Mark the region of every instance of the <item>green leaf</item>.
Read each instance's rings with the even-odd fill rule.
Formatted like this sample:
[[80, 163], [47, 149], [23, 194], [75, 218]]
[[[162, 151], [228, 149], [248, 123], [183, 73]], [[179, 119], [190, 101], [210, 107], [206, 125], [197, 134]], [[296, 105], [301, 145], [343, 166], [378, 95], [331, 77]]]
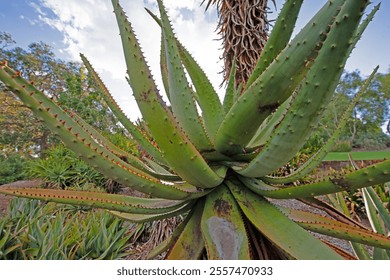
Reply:
[[204, 200], [199, 200], [194, 209], [189, 215], [191, 215], [189, 220], [185, 226], [183, 230], [166, 257], [169, 260], [195, 260], [199, 259], [203, 251], [205, 245], [202, 236], [200, 223], [201, 221], [204, 204]]
[[208, 150], [212, 148], [212, 145], [200, 120], [197, 110], [195, 100], [191, 92], [181, 61], [178, 47], [167, 15], [164, 7], [161, 1], [158, 1], [161, 17], [161, 23], [163, 34], [165, 54], [168, 74], [169, 95], [172, 108], [172, 110], [178, 122], [194, 145], [200, 150]]
[[96, 85], [100, 90], [103, 98], [109, 107], [116, 117], [120, 122], [132, 136], [137, 143], [142, 146], [145, 151], [158, 161], [166, 165], [166, 162], [158, 148], [154, 146], [142, 130], [137, 126], [130, 121], [120, 107], [116, 102], [112, 95], [107, 88], [94, 69], [91, 64], [83, 54], [80, 54], [82, 60], [85, 66], [89, 72], [93, 80]]
[[[224, 116], [224, 112], [217, 93], [216, 92], [208, 78], [204, 72], [192, 56], [176, 37], [174, 37], [181, 60], [187, 71], [195, 88], [196, 92], [192, 94], [198, 103], [201, 109], [206, 131], [212, 141], [213, 141]], [[161, 65], [163, 74], [164, 87], [168, 89], [168, 71], [167, 67], [166, 54], [162, 52], [161, 57], [162, 62]], [[162, 26], [161, 21], [150, 10], [146, 9], [147, 11], [160, 26]], [[162, 50], [166, 51], [166, 49], [163, 43]]]
[[[119, 27], [121, 34], [129, 78], [129, 82], [133, 90], [134, 95], [144, 120], [160, 149], [166, 161], [173, 171], [190, 184], [200, 188], [211, 188], [220, 184], [222, 180], [212, 171], [196, 148], [190, 141], [176, 122], [174, 117], [165, 104], [158, 92], [137, 40], [132, 29], [131, 25], [127, 20], [122, 9], [117, 0], [112, 0]], [[180, 148], [180, 153], [175, 152]]]
[[302, 198], [334, 193], [345, 191], [352, 191], [369, 186], [383, 183], [390, 180], [390, 160], [387, 160], [380, 163], [355, 171], [345, 174], [338, 174], [332, 177], [321, 179], [317, 182], [296, 186], [292, 186], [281, 188], [279, 188], [266, 184], [263, 180], [245, 177], [239, 177], [242, 182], [251, 190], [256, 193], [267, 197], [281, 199]]
[[379, 67], [377, 66], [366, 81], [359, 91], [350, 102], [348, 106], [345, 110], [336, 129], [326, 143], [308, 160], [296, 170], [290, 174], [286, 176], [282, 177], [270, 177], [268, 176], [264, 177], [264, 181], [268, 183], [277, 184], [285, 184], [290, 183], [303, 177], [311, 172], [315, 168], [320, 164], [327, 154], [331, 149], [336, 141], [340, 136], [349, 119], [352, 112], [362, 95], [366, 92], [368, 87], [375, 75]]
[[343, 259], [336, 253], [326, 245], [288, 218], [274, 206], [263, 198], [256, 195], [242, 186], [237, 185], [237, 182], [228, 182], [228, 185], [241, 208], [252, 224], [273, 243], [292, 258], [297, 259], [315, 260], [336, 259]]
[[312, 128], [316, 126], [323, 110], [333, 94], [339, 80], [348, 57], [353, 48], [351, 42], [359, 25], [362, 13], [367, 4], [365, 0], [357, 1], [347, 2], [342, 8], [331, 28], [323, 45], [319, 52], [298, 91], [296, 98], [294, 98], [291, 105], [282, 121], [273, 132], [269, 140], [256, 157], [246, 167], [235, 169], [239, 174], [250, 177], [261, 177], [270, 174], [288, 162], [301, 148], [306, 143], [306, 139], [311, 135]]
[[374, 233], [364, 228], [351, 225], [336, 221], [332, 219], [313, 213], [297, 210], [280, 207], [278, 208], [291, 219], [296, 222], [304, 228], [309, 230], [331, 236], [342, 239], [344, 239], [355, 242], [380, 248], [389, 249], [390, 247], [390, 238], [382, 234]]
[[43, 120], [47, 126], [52, 132], [60, 137], [62, 141], [82, 159], [103, 174], [126, 186], [131, 186], [138, 191], [150, 194], [154, 196], [178, 199], [183, 199], [188, 197], [202, 195], [196, 188], [188, 184], [184, 184], [168, 185], [127, 163], [96, 142], [89, 134], [58, 106], [32, 85], [19, 76], [17, 73], [4, 64], [0, 69], [0, 79], [6, 81], [7, 86], [14, 91], [17, 95], [26, 105], [30, 107], [34, 114]]
[[181, 214], [185, 213], [193, 207], [194, 203], [195, 202], [189, 202], [191, 203], [186, 204], [181, 207], [179, 207], [175, 210], [171, 211], [167, 211], [166, 213], [160, 214], [136, 214], [117, 211], [110, 211], [111, 214], [122, 219], [130, 221], [136, 223], [143, 223], [150, 222], [167, 218], [174, 217]]
[[303, 2], [303, 0], [295, 1], [297, 0], [287, 0], [284, 4], [273, 27], [272, 31], [264, 48], [260, 56], [259, 60], [246, 84], [247, 88], [258, 78], [269, 65], [286, 46], [288, 43], [294, 30], [295, 24]]
[[227, 187], [222, 185], [207, 196], [202, 218], [201, 225], [202, 233], [204, 238], [209, 259], [222, 259], [226, 260], [231, 259], [250, 259], [251, 257], [249, 241], [244, 223], [242, 219], [241, 212], [234, 198]]
[[223, 107], [226, 115], [231, 108], [232, 107], [235, 100], [236, 91], [235, 86], [236, 65], [236, 58], [234, 58], [231, 68], [231, 69], [228, 82], [226, 91], [223, 103]]
[[228, 155], [243, 153], [245, 147], [253, 137], [262, 122], [290, 96], [304, 77], [309, 69], [310, 63], [318, 54], [319, 49], [326, 38], [329, 27], [333, 22], [340, 9], [345, 0], [337, 0], [325, 5], [278, 56], [256, 80], [248, 87], [234, 104], [222, 123], [218, 132], [215, 143], [217, 150]]
[[137, 214], [160, 214], [170, 212], [182, 207], [187, 202], [183, 201], [179, 201], [162, 199], [141, 198], [122, 195], [92, 192], [61, 190], [22, 188], [0, 188], [0, 193], [21, 197], [53, 202], [85, 206], [90, 206], [94, 207]]

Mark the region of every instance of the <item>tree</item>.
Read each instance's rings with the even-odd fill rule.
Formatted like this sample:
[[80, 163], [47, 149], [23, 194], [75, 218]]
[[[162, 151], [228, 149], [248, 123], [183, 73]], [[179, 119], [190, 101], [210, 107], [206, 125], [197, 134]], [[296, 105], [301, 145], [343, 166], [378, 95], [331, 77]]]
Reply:
[[[356, 106], [344, 131], [342, 137], [356, 147], [364, 147], [364, 142], [378, 142], [379, 146], [381, 141], [386, 143], [386, 137], [381, 128], [390, 118], [390, 92], [387, 84], [390, 76], [390, 73], [378, 73], [375, 77], [369, 88], [361, 98]], [[358, 70], [351, 72], [345, 72], [341, 79], [332, 102], [327, 106], [322, 123], [321, 129], [329, 136], [339, 123], [341, 116], [344, 112], [344, 109], [356, 94], [365, 80], [365, 79]], [[373, 148], [375, 147], [365, 147], [367, 148]], [[373, 146], [373, 143], [369, 144]]]
[[[56, 57], [50, 46], [42, 42], [29, 44], [27, 50], [13, 45], [17, 44], [8, 33], [0, 32], [0, 59], [8, 61], [8, 64], [18, 70], [25, 79], [32, 82], [41, 90], [55, 101], [61, 103], [64, 108], [78, 114], [91, 125], [99, 129], [114, 132], [122, 131], [115, 118], [101, 99], [100, 94], [91, 83], [91, 79], [86, 75], [84, 70], [79, 63], [62, 61]], [[31, 112], [16, 96], [0, 87], [0, 149], [6, 154], [18, 153], [25, 154], [39, 155], [53, 144], [58, 142], [50, 132]]]
[[100, 131], [105, 131], [113, 133], [119, 132], [123, 132], [123, 128], [118, 123], [116, 119], [101, 97], [101, 92], [97, 89], [95, 87], [89, 76], [85, 74], [85, 70], [82, 66], [77, 73], [66, 76], [66, 81], [67, 87], [58, 96], [57, 102], [59, 102], [63, 108], [72, 111], [84, 119], [89, 124]]
[[267, 18], [267, 0], [207, 0], [206, 11], [212, 4], [217, 6], [219, 18], [218, 26], [219, 32], [222, 38], [223, 52], [222, 58], [224, 61], [224, 83], [228, 80], [231, 70], [233, 61], [236, 59], [236, 73], [235, 78], [236, 86], [246, 83], [250, 76], [267, 41], [269, 28], [269, 22]]
[[384, 94], [385, 99], [383, 101], [385, 102], [384, 105], [387, 110], [387, 114], [385, 116], [385, 120], [387, 120], [387, 127], [386, 125], [387, 134], [390, 134], [390, 69], [388, 69], [387, 73], [382, 75], [379, 77], [380, 85], [380, 89]]
[[[0, 32], [0, 56], [2, 60], [7, 60], [9, 64], [18, 69], [23, 77], [32, 82], [54, 99], [56, 99], [66, 86], [66, 82], [62, 79], [71, 73], [76, 71], [78, 66], [74, 63], [66, 63], [56, 58], [50, 47], [46, 44], [42, 42], [30, 44], [27, 50], [13, 45], [17, 44], [9, 33]], [[0, 98], [2, 102], [0, 114], [0, 125], [2, 149], [4, 153], [10, 153], [17, 152], [25, 154], [39, 154], [46, 150], [54, 140], [49, 131], [46, 127], [42, 125], [40, 120], [34, 117], [32, 113], [11, 93], [2, 91]]]

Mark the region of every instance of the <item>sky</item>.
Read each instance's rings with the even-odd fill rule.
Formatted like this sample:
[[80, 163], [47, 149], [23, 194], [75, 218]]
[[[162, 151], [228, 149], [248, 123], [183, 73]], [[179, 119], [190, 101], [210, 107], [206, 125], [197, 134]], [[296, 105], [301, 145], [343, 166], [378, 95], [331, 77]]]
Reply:
[[[30, 43], [42, 41], [52, 46], [58, 57], [65, 60], [80, 61], [79, 53], [86, 55], [128, 116], [133, 120], [141, 116], [125, 78], [125, 67], [119, 34], [110, 0], [0, 0], [0, 31], [10, 33], [19, 46], [26, 48]], [[204, 7], [199, 6], [202, 0], [165, 0], [164, 2], [178, 37], [198, 62], [207, 74], [221, 96], [225, 89], [219, 87], [222, 80], [221, 72], [222, 64], [219, 58], [221, 54], [221, 41], [215, 31], [217, 22], [217, 15], [214, 9], [204, 12]], [[359, 69], [363, 75], [369, 75], [375, 66], [379, 64], [381, 72], [387, 72], [390, 67], [390, 1], [385, 0], [381, 3], [381, 8], [356, 47], [347, 63], [346, 70], [351, 71]], [[143, 8], [146, 7], [157, 13], [156, 0], [123, 0], [120, 1], [133, 25], [158, 86], [162, 88], [159, 64], [160, 40], [160, 32], [159, 28]], [[296, 33], [305, 24], [327, 0], [305, 0], [296, 27]], [[276, 0], [276, 9], [272, 6], [270, 18], [275, 18], [283, 5], [284, 0]], [[369, 10], [380, 1], [373, 0]]]

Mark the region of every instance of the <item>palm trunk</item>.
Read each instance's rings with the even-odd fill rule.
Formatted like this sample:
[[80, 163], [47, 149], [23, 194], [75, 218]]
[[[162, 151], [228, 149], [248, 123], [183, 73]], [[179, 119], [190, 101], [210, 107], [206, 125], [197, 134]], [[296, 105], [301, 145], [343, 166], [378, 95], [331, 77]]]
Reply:
[[236, 87], [241, 84], [245, 85], [256, 64], [268, 38], [269, 24], [267, 17], [267, 0], [209, 0], [207, 4], [206, 9], [212, 4], [216, 4], [219, 16], [218, 31], [221, 36], [223, 47], [223, 53], [221, 58], [224, 60], [224, 67], [223, 71], [224, 77], [223, 84], [228, 80], [234, 59], [236, 59], [236, 66], [235, 83]]

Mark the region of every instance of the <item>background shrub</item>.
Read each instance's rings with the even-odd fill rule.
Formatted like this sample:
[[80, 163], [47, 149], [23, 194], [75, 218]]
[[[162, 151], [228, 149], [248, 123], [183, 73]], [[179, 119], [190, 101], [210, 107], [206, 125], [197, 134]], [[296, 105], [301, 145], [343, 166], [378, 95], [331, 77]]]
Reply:
[[15, 154], [8, 156], [0, 155], [0, 185], [5, 184], [19, 180], [22, 180], [27, 178], [28, 176], [26, 172], [26, 166], [27, 160], [17, 154]]

